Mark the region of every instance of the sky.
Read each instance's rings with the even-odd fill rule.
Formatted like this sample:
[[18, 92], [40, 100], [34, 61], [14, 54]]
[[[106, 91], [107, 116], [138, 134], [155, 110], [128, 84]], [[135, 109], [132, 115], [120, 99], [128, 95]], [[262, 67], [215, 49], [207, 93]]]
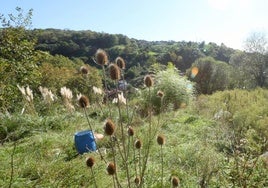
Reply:
[[15, 7], [21, 7], [26, 14], [31, 8], [33, 9], [32, 28], [42, 28], [40, 29], [50, 28], [74, 30], [88, 30], [113, 34], [122, 34], [132, 38], [150, 41], [167, 41], [172, 40], [174, 41], [213, 42], [219, 45], [222, 43], [229, 47], [236, 49], [243, 49], [244, 41], [254, 32], [268, 33], [268, 0], [100, 0], [4, 0], [0, 0], [0, 13], [6, 17], [11, 13], [16, 15]]

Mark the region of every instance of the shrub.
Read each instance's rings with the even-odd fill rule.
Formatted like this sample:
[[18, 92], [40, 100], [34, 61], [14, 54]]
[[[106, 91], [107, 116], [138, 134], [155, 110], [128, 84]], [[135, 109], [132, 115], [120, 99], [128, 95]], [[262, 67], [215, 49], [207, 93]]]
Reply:
[[229, 85], [230, 66], [224, 62], [214, 60], [214, 59], [210, 57], [205, 57], [207, 58], [201, 58], [196, 60], [194, 64], [193, 64], [191, 69], [196, 66], [198, 69], [198, 71], [197, 75], [191, 75], [191, 70], [188, 70], [187, 74], [189, 78], [195, 82], [196, 82], [196, 89], [198, 93], [205, 94], [211, 94], [216, 91], [221, 90], [227, 89]]
[[[162, 110], [167, 110], [170, 106], [174, 109], [178, 109], [179, 108], [183, 105], [188, 104], [193, 97], [194, 92], [193, 87], [193, 83], [188, 80], [184, 77], [180, 76], [178, 71], [173, 65], [169, 65], [167, 69], [163, 71], [159, 71], [155, 76], [155, 82], [156, 82], [154, 87], [152, 87], [151, 92], [152, 94], [150, 98], [147, 92], [142, 93], [142, 98], [143, 104], [142, 102], [143, 107], [142, 108], [145, 112], [148, 107], [148, 102], [151, 101], [152, 103], [154, 112], [159, 113], [161, 109], [160, 108], [162, 105]], [[163, 97], [159, 96], [159, 92], [160, 90], [163, 95]]]

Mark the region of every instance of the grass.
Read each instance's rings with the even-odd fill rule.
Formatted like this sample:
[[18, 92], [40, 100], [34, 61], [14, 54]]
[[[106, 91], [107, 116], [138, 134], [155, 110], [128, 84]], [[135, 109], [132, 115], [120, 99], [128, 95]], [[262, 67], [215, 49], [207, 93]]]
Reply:
[[[88, 153], [81, 156], [77, 156], [74, 146], [74, 132], [88, 127], [82, 125], [81, 114], [77, 113], [64, 122], [61, 130], [48, 129], [43, 132], [33, 130], [30, 135], [15, 142], [17, 146], [14, 155], [14, 181], [13, 186], [24, 187], [56, 185], [60, 187], [65, 187], [70, 186], [74, 187], [87, 186], [91, 185], [93, 181], [89, 170], [85, 164], [86, 157], [93, 155], [97, 160], [95, 169], [98, 185], [101, 187], [109, 187], [112, 179], [101, 177], [106, 175], [105, 169], [105, 165], [96, 153]], [[167, 139], [167, 143], [163, 146], [164, 154], [164, 186], [169, 185], [171, 174], [177, 175], [180, 177], [186, 176], [180, 166], [186, 159], [189, 163], [191, 162], [186, 158], [192, 155], [184, 149], [194, 147], [195, 143], [200, 139], [198, 137], [200, 129], [207, 127], [207, 121], [201, 118], [197, 118], [189, 123], [184, 122], [193, 116], [183, 111], [179, 111], [165, 114], [170, 118], [170, 122], [166, 122], [160, 131]], [[152, 156], [149, 160], [146, 178], [147, 176], [145, 187], [159, 187], [160, 183], [161, 162], [160, 157], [160, 148], [155, 141], [152, 148]], [[14, 142], [8, 142], [1, 146], [1, 155], [0, 159], [2, 163], [0, 185], [2, 187], [7, 187], [9, 183], [11, 169], [10, 162], [10, 158], [13, 148]], [[146, 126], [140, 126], [136, 129], [138, 133], [137, 137], [143, 138]], [[94, 120], [95, 127], [101, 126], [101, 122]], [[191, 184], [197, 180], [193, 179], [193, 182], [184, 182], [182, 179], [182, 185]], [[61, 117], [50, 117], [56, 121]], [[186, 162], [183, 168], [190, 168]], [[45, 121], [40, 117], [39, 121]], [[100, 143], [100, 145], [105, 145], [105, 143]], [[118, 173], [124, 176], [124, 173]], [[152, 121], [156, 122], [157, 118]], [[132, 178], [135, 176], [132, 173]]]
[[[63, 128], [55, 130], [53, 127], [46, 128], [46, 131], [37, 131], [33, 129], [30, 134], [14, 142], [6, 142], [1, 147], [1, 172], [1, 176], [0, 187], [7, 187], [9, 182], [11, 169], [10, 162], [10, 158], [13, 148], [15, 142], [16, 144], [16, 149], [14, 155], [14, 182], [13, 186], [19, 185], [25, 187], [39, 185], [45, 186], [48, 185], [71, 186], [89, 185], [91, 179], [89, 170], [85, 165], [85, 158], [90, 155], [97, 157], [97, 169], [101, 169], [96, 176], [101, 172], [105, 174], [105, 165], [101, 162], [97, 153], [89, 153], [82, 156], [77, 156], [74, 146], [74, 133], [79, 130], [88, 128], [83, 123], [84, 119], [81, 119], [81, 114], [77, 113], [67, 118], [69, 120], [64, 120], [59, 116], [45, 118], [53, 120], [55, 124], [62, 120], [61, 127]], [[161, 131], [167, 138], [167, 142], [164, 147], [165, 155], [165, 164], [169, 165], [166, 161], [174, 161], [174, 159], [170, 160], [174, 151], [178, 151], [178, 139], [182, 140], [182, 142], [192, 136], [187, 128], [190, 124], [183, 124], [184, 119], [187, 119], [188, 114], [185, 114], [181, 112], [173, 113], [167, 115], [172, 116], [179, 117], [181, 118], [173, 118], [173, 124], [165, 125]], [[153, 155], [154, 157], [150, 159], [148, 170], [149, 174], [159, 174], [159, 170], [161, 166], [161, 162], [159, 159], [159, 147], [155, 142], [152, 149]], [[94, 123], [96, 129], [101, 131], [102, 122], [91, 119]], [[33, 117], [32, 125], [35, 122], [47, 122], [41, 117]], [[145, 126], [140, 126], [137, 137], [143, 137]], [[165, 184], [169, 183], [170, 170], [165, 172]], [[154, 184], [158, 185], [158, 181], [149, 178], [147, 184], [154, 185]], [[105, 187], [105, 181], [97, 180], [99, 184]], [[171, 165], [166, 169], [170, 169], [173, 165]], [[105, 143], [100, 143], [100, 145], [105, 145]], [[171, 147], [171, 151], [167, 149]], [[176, 171], [172, 167], [172, 171]], [[173, 133], [179, 133], [177, 135]], [[47, 125], [42, 125], [43, 127]]]

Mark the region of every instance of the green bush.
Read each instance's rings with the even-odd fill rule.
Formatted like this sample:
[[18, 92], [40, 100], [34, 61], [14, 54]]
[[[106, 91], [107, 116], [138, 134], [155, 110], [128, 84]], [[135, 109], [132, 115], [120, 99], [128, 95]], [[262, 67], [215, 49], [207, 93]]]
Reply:
[[196, 82], [196, 89], [198, 93], [203, 94], [211, 94], [216, 91], [221, 90], [227, 89], [229, 87], [229, 83], [230, 67], [227, 63], [219, 61], [217, 61], [214, 59], [210, 57], [206, 57], [204, 58], [200, 58], [195, 61], [192, 66], [193, 67], [191, 68], [196, 67], [198, 68], [198, 72], [195, 76], [191, 74], [191, 70], [192, 69], [188, 70], [187, 74], [190, 80]]
[[[189, 104], [189, 103], [193, 97], [194, 93], [194, 88], [193, 83], [188, 80], [184, 77], [180, 76], [178, 71], [173, 65], [169, 65], [166, 70], [162, 71], [160, 71], [154, 75], [155, 84], [151, 89], [150, 94], [147, 92], [142, 92], [141, 98], [143, 107], [142, 108], [142, 112], [145, 112], [148, 107], [149, 109], [149, 101], [153, 102], [152, 103], [152, 107], [155, 113], [159, 113], [161, 110], [176, 109], [180, 108], [182, 106]], [[161, 97], [157, 95], [158, 91], [162, 91], [164, 95], [165, 96]]]

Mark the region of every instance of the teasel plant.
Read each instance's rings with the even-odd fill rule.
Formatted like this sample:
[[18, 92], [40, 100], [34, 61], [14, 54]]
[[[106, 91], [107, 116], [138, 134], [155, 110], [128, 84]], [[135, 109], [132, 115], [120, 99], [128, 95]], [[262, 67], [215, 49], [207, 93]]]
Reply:
[[[114, 188], [116, 188], [117, 187], [116, 180], [117, 169], [116, 168], [116, 164], [112, 162], [109, 162], [106, 168], [106, 170], [108, 174], [108, 175], [112, 176]], [[120, 185], [119, 187], [121, 187]]]
[[157, 138], [157, 142], [160, 147], [160, 151], [161, 165], [161, 187], [163, 187], [164, 170], [164, 157], [163, 150], [163, 146], [165, 143], [165, 137], [162, 135], [158, 135]]
[[176, 176], [172, 176], [171, 179], [171, 186], [172, 188], [176, 188], [180, 187], [180, 181], [178, 177]]
[[86, 159], [86, 163], [87, 167], [89, 167], [91, 171], [91, 173], [93, 180], [95, 188], [99, 187], [97, 185], [97, 184], [94, 171], [93, 168], [93, 167], [95, 164], [95, 159], [93, 157], [89, 157]]
[[[110, 144], [112, 152], [113, 160], [113, 164], [115, 165], [117, 164], [116, 157], [116, 152], [115, 147], [116, 137], [114, 136], [116, 128], [116, 126], [112, 120], [111, 119], [107, 119], [104, 126], [104, 131], [105, 135], [109, 136], [110, 140]], [[116, 185], [117, 183], [118, 187], [122, 187], [121, 186], [116, 172], [114, 175], [115, 181], [116, 179]]]
[[[127, 95], [127, 87], [126, 83], [127, 84], [124, 76], [125, 72], [126, 66], [125, 60], [121, 57], [117, 57], [115, 60], [115, 64], [120, 68], [121, 76], [121, 85], [122, 85], [120, 89], [123, 91], [123, 96], [124, 94], [126, 101], [125, 99], [126, 109], [127, 117], [129, 117], [129, 110]], [[132, 119], [128, 118], [128, 121], [127, 126], [129, 126], [131, 120]]]
[[128, 153], [126, 142], [125, 127], [123, 123], [122, 116], [122, 111], [121, 106], [122, 104], [126, 104], [126, 100], [123, 95], [123, 93], [119, 93], [118, 82], [120, 80], [121, 76], [121, 71], [118, 65], [114, 63], [111, 63], [108, 68], [110, 77], [110, 79], [114, 81], [116, 86], [116, 90], [117, 102], [116, 102], [118, 110], [119, 118], [120, 132], [122, 144], [122, 152], [119, 145], [118, 150], [120, 152], [124, 165], [125, 169], [126, 167], [126, 172], [128, 184], [128, 187], [132, 186], [131, 185], [129, 168], [129, 164], [128, 157], [127, 153]]
[[111, 110], [110, 105], [108, 99], [108, 93], [107, 95], [108, 89], [107, 83], [106, 72], [105, 67], [109, 65], [108, 55], [105, 50], [101, 49], [98, 49], [95, 54], [94, 58], [91, 59], [98, 65], [102, 67], [102, 75], [104, 83], [105, 92], [106, 94], [104, 96], [105, 101], [108, 105], [109, 115], [111, 118]]
[[91, 124], [87, 113], [87, 109], [89, 106], [90, 105], [88, 97], [84, 95], [78, 94], [80, 95], [77, 95], [78, 102], [79, 106], [83, 109], [85, 116], [87, 120], [87, 122], [89, 126], [89, 130], [92, 131], [93, 136], [93, 140], [94, 140], [96, 146], [96, 150], [97, 150], [102, 160], [104, 160], [106, 163], [106, 161], [101, 151], [99, 150], [98, 145], [96, 141], [96, 137], [95, 139], [93, 128]]
[[146, 138], [147, 136], [147, 143], [144, 149], [145, 150], [143, 158], [142, 168], [141, 173], [141, 184], [145, 183], [144, 182], [144, 178], [147, 167], [148, 160], [150, 151], [150, 148], [152, 144], [152, 140], [154, 135], [153, 133], [152, 126], [152, 112], [151, 95], [151, 88], [153, 87], [154, 83], [154, 81], [151, 75], [146, 75], [144, 78], [144, 84], [147, 88], [148, 89], [149, 101], [148, 113], [149, 123], [149, 128]]
[[[114, 117], [111, 117], [111, 107], [108, 101], [108, 95], [105, 91], [105, 97], [107, 100], [110, 116], [107, 117], [104, 129], [105, 135], [109, 137], [109, 141], [111, 148], [112, 155], [113, 160], [110, 164], [109, 169], [114, 169], [111, 167], [120, 167], [120, 177], [115, 169], [113, 173], [109, 173], [107, 166], [108, 175], [113, 175], [114, 186], [121, 187], [121, 183], [125, 187], [133, 187], [133, 182], [138, 187], [144, 187], [145, 174], [147, 171], [148, 161], [150, 150], [158, 128], [157, 126], [152, 127], [152, 110], [153, 112], [151, 97], [154, 81], [151, 75], [146, 75], [144, 78], [144, 84], [148, 92], [149, 100], [148, 116], [147, 118], [149, 126], [144, 128], [148, 129], [145, 131], [144, 140], [139, 138], [141, 135], [135, 133], [132, 123], [136, 108], [133, 109], [133, 113], [131, 115], [128, 111], [128, 106], [126, 92], [119, 87], [119, 81], [123, 80], [123, 84], [125, 84], [124, 77], [125, 61], [121, 57], [116, 58], [115, 62], [108, 64], [103, 62], [108, 62], [107, 54], [102, 50], [98, 50], [95, 55], [95, 63], [102, 66], [103, 70], [103, 75], [105, 87], [107, 92], [107, 87], [106, 77], [114, 83], [115, 89], [115, 98], [112, 100], [115, 104], [119, 115], [116, 115], [114, 110], [112, 114], [118, 117], [115, 122], [117, 126], [115, 132], [114, 126], [107, 124], [108, 120], [115, 119]], [[123, 119], [124, 110], [126, 110], [127, 119]], [[127, 177], [123, 180], [120, 178], [123, 174]], [[165, 94], [160, 93], [161, 97], [161, 101]], [[143, 140], [144, 144], [140, 141]]]
[[160, 107], [159, 111], [160, 110], [158, 117], [158, 124], [160, 124], [161, 116], [162, 112], [163, 112], [164, 98], [164, 92], [160, 90], [158, 92], [157, 90], [157, 95], [160, 99], [161, 100]]
[[[136, 177], [140, 177], [140, 176], [142, 172], [142, 158], [141, 154], [142, 142], [140, 139], [136, 139], [135, 143], [134, 144], [134, 157], [135, 161], [134, 159], [135, 167], [135, 173]], [[136, 150], [138, 150], [138, 156], [136, 157], [135, 149]], [[141, 182], [142, 184], [142, 182], [141, 178], [140, 180], [139, 187]], [[138, 168], [137, 166], [138, 163]]]
[[127, 131], [128, 135], [128, 139], [127, 148], [128, 146], [127, 151], [127, 157], [129, 157], [131, 147], [133, 144], [133, 138], [135, 133], [134, 129], [130, 126], [129, 126]]

